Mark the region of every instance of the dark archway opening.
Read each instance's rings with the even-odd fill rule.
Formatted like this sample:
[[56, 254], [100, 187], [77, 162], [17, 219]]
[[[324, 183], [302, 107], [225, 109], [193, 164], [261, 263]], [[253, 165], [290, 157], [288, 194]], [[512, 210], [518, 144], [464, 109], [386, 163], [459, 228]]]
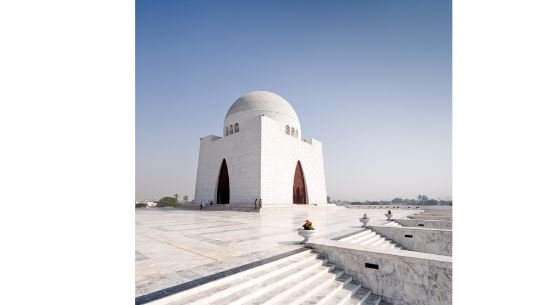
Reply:
[[227, 204], [229, 203], [230, 195], [230, 190], [228, 170], [227, 166], [226, 161], [227, 160], [223, 159], [219, 175], [217, 189], [217, 203], [220, 204]]
[[298, 161], [295, 170], [293, 188], [293, 203], [296, 204], [306, 204], [307, 202], [306, 189], [303, 172], [302, 167], [300, 161]]

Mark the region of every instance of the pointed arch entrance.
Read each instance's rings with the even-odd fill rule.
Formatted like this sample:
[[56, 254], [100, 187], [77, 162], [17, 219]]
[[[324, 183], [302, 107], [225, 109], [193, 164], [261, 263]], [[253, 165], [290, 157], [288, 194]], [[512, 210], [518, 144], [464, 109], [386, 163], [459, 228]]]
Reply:
[[223, 159], [219, 174], [217, 189], [217, 203], [220, 204], [227, 204], [229, 203], [230, 195], [230, 188], [228, 170], [227, 166], [226, 161], [227, 160]]
[[296, 166], [294, 175], [293, 192], [293, 203], [296, 204], [306, 204], [307, 202], [307, 194], [305, 182], [302, 168], [301, 163], [302, 162], [298, 161]]

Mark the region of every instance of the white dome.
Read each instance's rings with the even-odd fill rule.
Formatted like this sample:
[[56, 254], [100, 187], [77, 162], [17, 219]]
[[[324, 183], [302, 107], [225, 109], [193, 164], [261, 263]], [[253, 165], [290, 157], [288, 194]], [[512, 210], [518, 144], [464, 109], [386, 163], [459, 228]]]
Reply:
[[282, 97], [274, 93], [267, 91], [254, 91], [246, 94], [237, 99], [232, 105], [226, 114], [226, 118], [235, 113], [243, 111], [264, 112], [265, 115], [269, 112], [287, 116], [298, 121], [298, 117], [292, 106]]
[[270, 118], [280, 123], [283, 129], [287, 126], [292, 129], [300, 132], [301, 129], [298, 117], [292, 106], [282, 97], [272, 92], [266, 91], [254, 91], [245, 94], [239, 98], [232, 104], [227, 113], [224, 122], [224, 134], [227, 135], [233, 125], [238, 124], [242, 128], [248, 120], [262, 115]]

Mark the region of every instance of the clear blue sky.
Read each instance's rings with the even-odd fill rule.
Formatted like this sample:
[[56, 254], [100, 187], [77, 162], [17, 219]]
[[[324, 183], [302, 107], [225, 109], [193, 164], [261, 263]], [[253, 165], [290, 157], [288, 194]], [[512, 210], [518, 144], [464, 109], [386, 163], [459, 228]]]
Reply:
[[223, 120], [229, 107], [241, 95], [252, 90], [268, 90], [278, 93], [291, 103], [299, 115], [303, 136], [315, 138], [323, 142], [324, 150], [327, 192], [334, 199], [361, 200], [390, 200], [395, 197], [412, 198], [422, 193], [431, 198], [446, 199], [451, 197], [451, 2], [444, 0], [422, 1], [181, 1], [138, 0], [136, 4], [136, 199], [157, 198], [176, 193], [193, 198], [200, 138], [209, 134], [222, 135]]

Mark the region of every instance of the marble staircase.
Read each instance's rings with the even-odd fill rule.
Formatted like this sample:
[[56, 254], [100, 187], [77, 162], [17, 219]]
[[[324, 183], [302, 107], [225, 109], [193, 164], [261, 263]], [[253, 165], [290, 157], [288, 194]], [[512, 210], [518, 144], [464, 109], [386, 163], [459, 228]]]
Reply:
[[386, 238], [370, 229], [367, 229], [362, 232], [355, 234], [339, 240], [339, 241], [348, 243], [359, 244], [365, 246], [377, 248], [389, 249], [406, 250], [402, 247], [391, 240]]
[[350, 305], [368, 304], [369, 305], [388, 304], [382, 301], [380, 296], [372, 294], [368, 288], [362, 287], [360, 283], [354, 280], [341, 269], [323, 259], [311, 250], [308, 250], [262, 265], [201, 285], [149, 303], [157, 305], [164, 304], [178, 305], [189, 304], [199, 305], [212, 304], [250, 305], [254, 304], [293, 305], [303, 304]]
[[403, 226], [398, 223], [394, 221], [389, 221], [383, 225], [388, 226], [397, 227], [401, 227]]

